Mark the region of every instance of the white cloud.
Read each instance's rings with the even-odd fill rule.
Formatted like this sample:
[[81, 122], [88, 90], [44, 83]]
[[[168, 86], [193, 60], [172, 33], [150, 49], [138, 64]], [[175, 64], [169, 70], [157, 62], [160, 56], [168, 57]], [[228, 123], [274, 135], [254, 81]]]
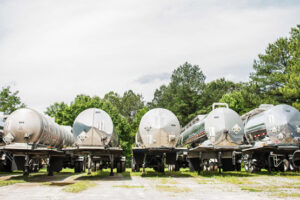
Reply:
[[111, 90], [122, 93], [126, 90], [131, 89], [144, 95], [146, 100], [151, 100], [155, 89], [169, 80], [156, 80], [143, 85], [137, 81], [140, 77], [156, 74], [170, 73], [177, 67], [187, 61], [193, 64], [198, 64], [207, 76], [208, 81], [225, 76], [235, 81], [247, 80], [252, 64], [258, 53], [262, 53], [268, 44], [274, 41], [279, 37], [288, 35], [290, 28], [296, 25], [300, 16], [298, 2], [277, 1], [274, 5], [268, 1], [187, 1], [180, 0], [172, 1], [143, 1], [139, 0], [127, 1], [73, 1], [1, 1], [0, 6], [0, 64], [1, 70], [0, 85], [5, 85], [13, 82], [17, 83], [14, 88], [20, 90], [20, 95], [27, 105], [42, 110], [56, 101], [64, 101], [69, 103], [79, 93], [102, 96]]

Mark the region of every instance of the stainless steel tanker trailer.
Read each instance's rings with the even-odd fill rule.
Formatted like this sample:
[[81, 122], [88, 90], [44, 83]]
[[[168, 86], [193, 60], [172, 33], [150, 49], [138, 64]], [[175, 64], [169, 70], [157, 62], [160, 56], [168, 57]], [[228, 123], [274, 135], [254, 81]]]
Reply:
[[22, 108], [15, 111], [9, 115], [5, 122], [3, 140], [5, 145], [0, 147], [1, 150], [11, 155], [15, 163], [18, 170], [24, 170], [24, 175], [28, 175], [30, 171], [38, 171], [38, 169], [41, 165], [42, 160], [46, 161], [48, 168], [48, 174], [52, 176], [54, 171], [60, 171], [63, 167], [65, 155], [61, 148], [72, 145], [74, 141], [73, 135], [64, 128], [58, 125], [52, 120], [46, 117], [34, 110], [29, 108]]
[[177, 146], [181, 147], [185, 146], [189, 148], [187, 157], [191, 171], [213, 170], [222, 169], [224, 171], [241, 170], [241, 149], [248, 147], [242, 144], [243, 142], [244, 128], [243, 123], [240, 117], [236, 112], [229, 108], [226, 103], [213, 103], [212, 110], [208, 115], [199, 115], [184, 127], [178, 141]]
[[100, 109], [94, 108], [89, 108], [89, 109], [82, 111], [76, 118], [73, 124], [73, 133], [76, 140], [75, 146], [63, 149], [76, 158], [75, 165], [75, 172], [80, 172], [85, 170], [87, 163], [88, 173], [90, 175], [92, 167], [95, 171], [98, 167], [99, 169], [106, 168], [111, 168], [111, 175], [113, 175], [113, 169], [117, 168], [117, 173], [125, 171], [125, 158], [122, 154], [122, 150], [120, 146], [119, 136], [117, 134], [114, 130], [113, 122], [109, 115], [104, 111]]
[[300, 140], [300, 113], [298, 110], [291, 106], [283, 104], [275, 106], [263, 104], [259, 107], [247, 113], [242, 116], [245, 124], [245, 139], [247, 143], [253, 145], [252, 147], [243, 150], [243, 157], [245, 169], [250, 172], [259, 171], [263, 168], [270, 170], [268, 171], [279, 170], [283, 171], [292, 170], [300, 167], [300, 152], [299, 148]]
[[160, 108], [156, 108], [149, 111], [143, 116], [140, 122], [138, 132], [135, 139], [135, 146], [132, 150], [133, 154], [132, 163], [132, 171], [140, 171], [140, 167], [143, 167], [143, 172], [145, 172], [145, 168], [148, 167], [154, 168], [155, 170], [160, 172], [164, 172], [165, 164], [172, 165], [176, 164], [176, 152], [183, 149], [181, 148], [176, 148], [177, 140], [181, 130], [180, 124], [176, 116], [169, 110]]
[[[10, 159], [9, 160], [10, 156], [5, 153], [6, 152], [0, 150], [0, 171], [11, 171], [11, 167], [12, 163]], [[0, 147], [4, 146], [5, 144], [3, 140], [4, 132], [4, 124], [7, 117], [8, 116], [3, 113], [4, 112], [0, 112]]]
[[0, 145], [4, 145], [3, 139], [4, 131], [4, 124], [7, 117], [3, 112], [0, 112]]

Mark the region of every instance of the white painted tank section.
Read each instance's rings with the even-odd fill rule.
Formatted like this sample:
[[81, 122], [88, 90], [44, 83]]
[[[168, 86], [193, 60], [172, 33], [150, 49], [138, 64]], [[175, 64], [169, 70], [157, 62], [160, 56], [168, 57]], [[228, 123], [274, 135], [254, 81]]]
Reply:
[[69, 146], [74, 143], [74, 139], [73, 135], [64, 128], [60, 126], [53, 121], [34, 110], [29, 108], [22, 108], [15, 111], [9, 115], [5, 123], [4, 128], [4, 137], [3, 139], [6, 144], [15, 143], [24, 143], [45, 145], [49, 146], [53, 148], [59, 148], [65, 146]]
[[136, 145], [146, 147], [175, 147], [181, 129], [180, 124], [176, 116], [170, 111], [166, 109], [160, 108], [156, 108], [149, 111], [143, 116], [141, 120], [136, 138]]

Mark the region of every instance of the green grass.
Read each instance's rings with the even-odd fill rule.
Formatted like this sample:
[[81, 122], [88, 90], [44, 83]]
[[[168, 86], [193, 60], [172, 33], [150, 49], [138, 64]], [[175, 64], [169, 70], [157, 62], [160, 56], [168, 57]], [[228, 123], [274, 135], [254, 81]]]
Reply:
[[185, 192], [189, 192], [192, 190], [188, 187], [179, 187], [175, 186], [163, 185], [156, 185], [156, 189], [159, 191], [161, 191], [173, 193], [180, 193]]
[[175, 184], [179, 183], [171, 178], [161, 178], [161, 182], [160, 180], [161, 184]]
[[88, 189], [88, 188], [96, 186], [96, 183], [87, 181], [80, 181], [78, 182], [77, 182], [73, 184], [66, 186], [62, 189], [63, 191], [73, 193], [77, 193]]
[[281, 193], [276, 193], [271, 195], [274, 196], [281, 198], [294, 197], [300, 197], [300, 192], [296, 193], [287, 192], [289, 193], [285, 192], [279, 192]]
[[144, 186], [143, 185], [139, 186], [135, 185], [115, 185], [111, 187], [113, 187], [128, 188], [126, 189], [135, 188], [144, 188]]
[[[107, 177], [110, 177], [110, 169], [104, 169], [100, 171], [99, 170], [95, 172], [91, 172], [91, 174], [89, 175], [85, 173], [85, 174], [75, 179], [76, 180], [86, 180], [95, 181], [100, 180]], [[130, 174], [126, 174], [128, 175], [124, 177], [130, 177]], [[116, 174], [116, 170], [114, 170], [114, 174]]]
[[145, 173], [142, 172], [142, 168], [140, 172], [132, 172], [130, 168], [126, 169], [126, 172], [130, 173], [130, 176], [134, 176], [149, 177], [193, 177], [197, 176], [197, 173], [195, 172], [190, 172], [186, 170], [182, 170], [177, 172], [169, 171], [166, 169], [164, 173], [154, 171], [152, 168], [147, 168], [145, 169]]
[[16, 175], [23, 174], [23, 171], [18, 171], [8, 172], [4, 172], [0, 171], [0, 177], [3, 176], [12, 175]]
[[23, 180], [3, 180], [5, 181], [0, 181], [0, 187], [11, 185], [18, 183], [25, 183], [25, 181]]
[[54, 181], [59, 181], [63, 180], [68, 177], [74, 175], [74, 173], [70, 173], [71, 169], [65, 169], [63, 170], [59, 173], [55, 173], [54, 176], [47, 176], [47, 172], [46, 169], [42, 168], [39, 172], [30, 173], [30, 175], [28, 176], [23, 176], [22, 173], [24, 172], [19, 172], [21, 171], [11, 173], [8, 175], [18, 175], [9, 178], [5, 180], [0, 181], [0, 187], [14, 184], [19, 183], [28, 183], [26, 182], [33, 183], [42, 183]]
[[252, 192], [262, 192], [265, 190], [261, 189], [254, 187], [242, 187], [241, 190]]

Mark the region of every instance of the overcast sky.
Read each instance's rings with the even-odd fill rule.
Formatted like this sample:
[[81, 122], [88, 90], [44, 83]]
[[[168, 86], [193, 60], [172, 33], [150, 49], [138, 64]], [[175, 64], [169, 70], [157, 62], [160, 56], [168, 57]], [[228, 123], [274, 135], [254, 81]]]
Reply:
[[263, 53], [267, 45], [275, 41], [278, 37], [287, 36], [291, 28], [300, 22], [300, 1], [268, 0], [230, 0], [222, 1], [156, 0], [145, 1], [141, 0], [126, 1], [100, 0], [70, 0], [28, 1], [0, 0], [0, 87], [11, 85], [14, 90], [19, 90], [21, 99], [30, 107], [43, 111], [48, 106], [56, 101], [70, 103], [77, 94], [97, 95], [103, 97], [108, 91], [115, 91], [121, 94], [129, 88], [144, 95], [146, 101], [150, 101], [156, 88], [169, 82], [170, 75], [174, 69], [186, 61], [200, 66], [209, 81], [223, 77], [235, 81], [246, 81], [252, 69], [253, 61], [259, 53]]

